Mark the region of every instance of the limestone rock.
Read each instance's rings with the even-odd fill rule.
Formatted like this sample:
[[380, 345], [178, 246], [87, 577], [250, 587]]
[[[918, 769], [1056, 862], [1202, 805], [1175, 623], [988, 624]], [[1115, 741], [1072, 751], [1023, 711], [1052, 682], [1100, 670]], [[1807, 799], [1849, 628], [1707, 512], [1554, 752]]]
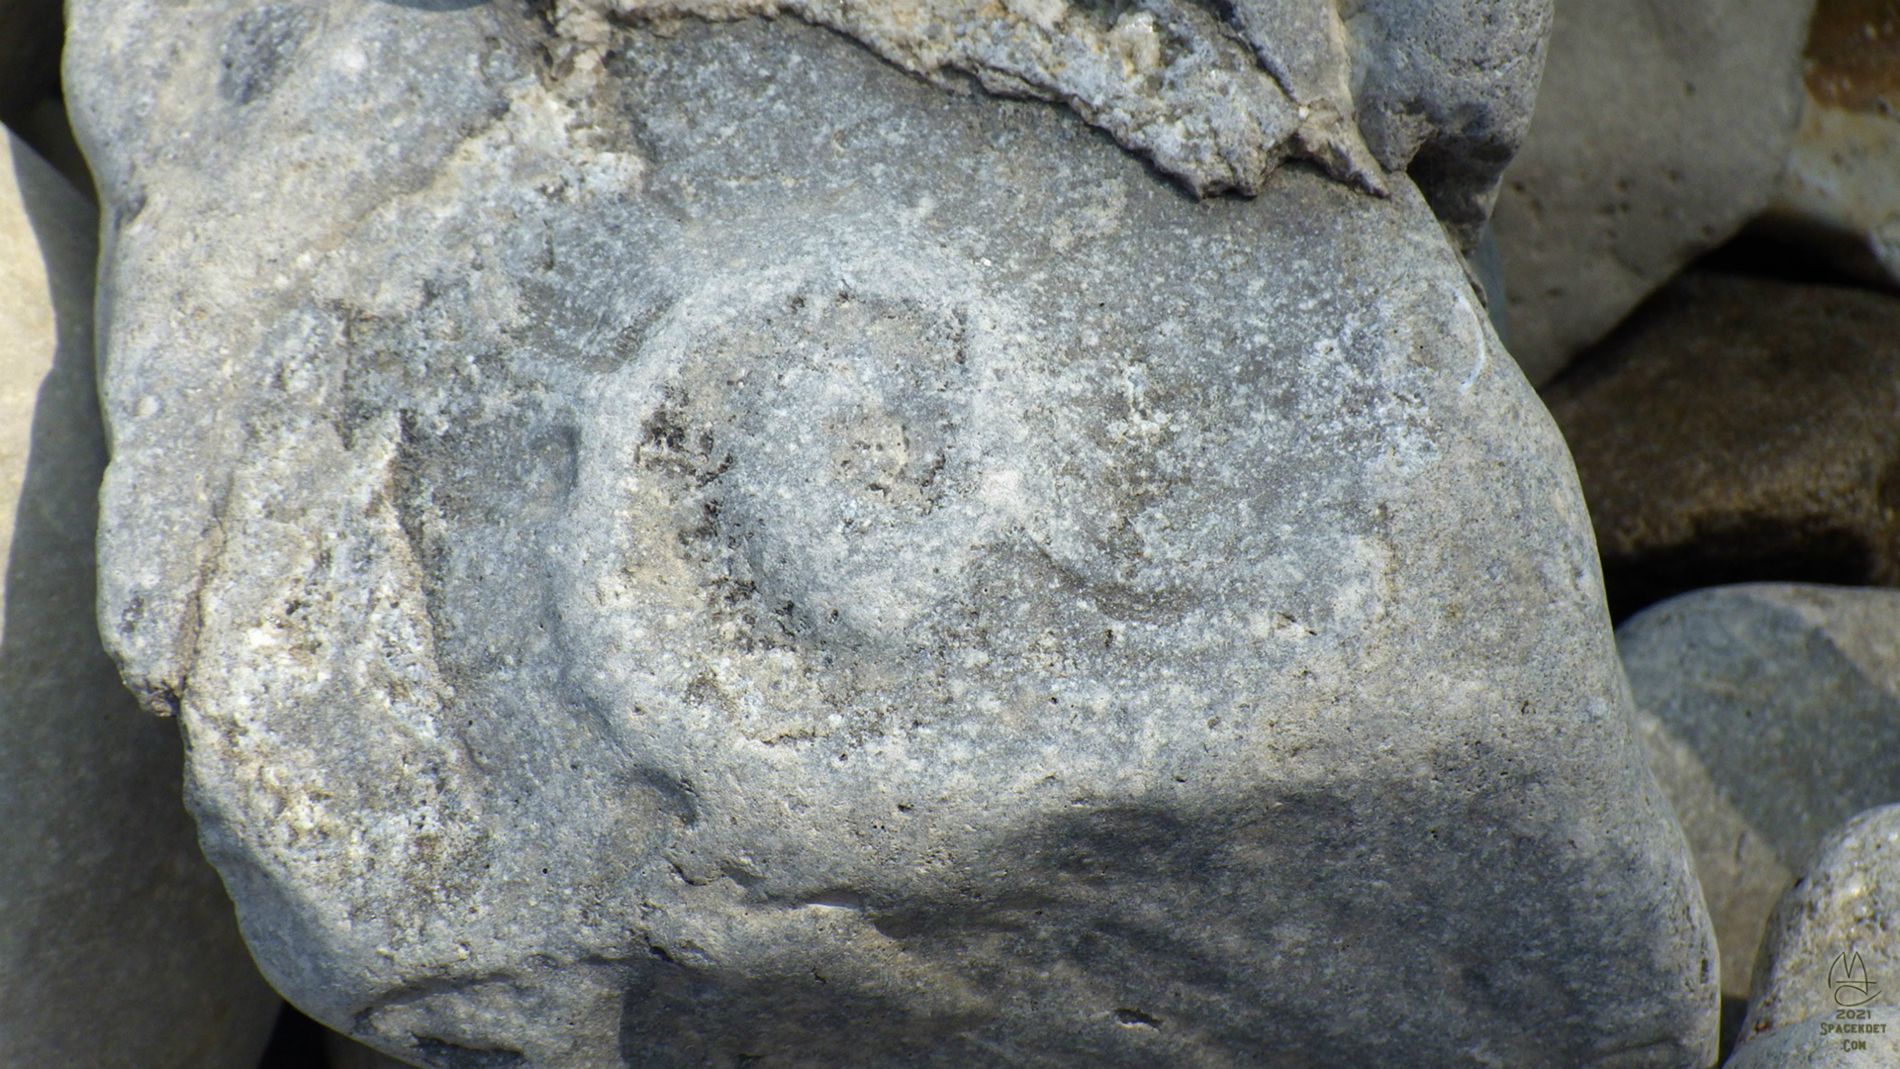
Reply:
[[1617, 635], [1652, 764], [1689, 837], [1722, 952], [1724, 993], [1744, 998], [1766, 921], [1778, 898], [1813, 856], [1825, 836], [1851, 815], [1900, 796], [1900, 592], [1808, 586], [1761, 584], [1696, 592], [1654, 607], [1624, 623]]
[[840, 36], [792, 19], [607, 23], [550, 37], [510, 6], [73, 4], [72, 101], [111, 219], [104, 402], [115, 445], [104, 500], [102, 628], [149, 702], [179, 708], [204, 835], [266, 974], [314, 1018], [422, 1065], [1135, 1066], [1244, 1063], [1703, 1066], [1714, 1056], [1714, 949], [1685, 847], [1632, 735], [1580, 495], [1556, 429], [1490, 332], [1439, 221], [1403, 174], [1378, 198], [1303, 167], [1277, 170], [1254, 199], [1195, 200], [1063, 107], [935, 88]]
[[1813, 0], [1585, 0], [1558, 6], [1534, 122], [1499, 196], [1495, 224], [1505, 268], [1512, 352], [1535, 384], [1550, 379], [1573, 355], [1599, 339], [1696, 256], [1727, 239], [1768, 205], [1787, 159], [1800, 110], [1802, 45]]
[[1447, 4], [1428, 0], [1363, 0], [1339, 6], [1358, 45], [1357, 117], [1359, 126], [1374, 156], [1389, 169], [1406, 169], [1469, 252], [1493, 207], [1501, 176], [1525, 140], [1544, 67], [1544, 51], [1552, 20], [1552, 3]]
[[1386, 186], [1381, 170], [1411, 171], [1430, 201], [1469, 247], [1488, 216], [1500, 176], [1528, 129], [1551, 13], [1551, 0], [1508, 0], [1481, 5], [1449, 5], [1423, 0], [1366, 0], [1345, 6], [1329, 0], [1243, 0], [1221, 9], [1189, 0], [1151, 0], [1109, 7], [1044, 0], [991, 4], [970, 0], [568, 0], [556, 5], [556, 29], [574, 39], [598, 42], [610, 19], [641, 21], [790, 14], [852, 36], [892, 63], [940, 81], [952, 72], [970, 75], [992, 92], [1060, 101], [1200, 194], [1235, 189], [1253, 195], [1288, 155], [1313, 161], [1336, 177], [1378, 191]]
[[1752, 580], [1795, 580], [1848, 585], [1900, 585], [1900, 421], [1900, 298], [1854, 289], [1705, 273], [1688, 276], [1660, 295], [1574, 374], [1550, 386], [1545, 396], [1574, 453], [1618, 614], [1685, 590]]
[[1782, 1069], [1786, 1067], [1867, 1067], [1900, 1064], [1900, 1012], [1894, 1009], [1900, 983], [1900, 805], [1889, 805], [1861, 814], [1828, 836], [1802, 880], [1790, 889], [1777, 908], [1757, 969], [1753, 1001], [1742, 1031], [1743, 1041], [1727, 1065], [1732, 1069]]
[[1809, 32], [1801, 118], [1787, 168], [1765, 221], [1770, 227], [1815, 241], [1843, 268], [1873, 282], [1900, 285], [1900, 79], [1900, 5], [1891, 0], [1818, 0]]
[[1883, 1069], [1900, 1061], [1900, 1044], [1894, 1041], [1900, 1030], [1900, 1013], [1889, 1006], [1868, 1007], [1865, 1019], [1835, 1020], [1832, 1013], [1785, 1026], [1739, 1045], [1723, 1064], [1723, 1069]]
[[7, 548], [0, 617], [0, 1065], [250, 1069], [262, 1049], [279, 1001], [258, 976], [237, 934], [230, 902], [203, 858], [180, 798], [181, 766], [175, 725], [140, 716], [101, 648], [92, 613], [95, 494], [105, 459], [93, 389], [91, 335], [94, 214], [87, 201], [9, 133], [0, 142], [0, 545]]

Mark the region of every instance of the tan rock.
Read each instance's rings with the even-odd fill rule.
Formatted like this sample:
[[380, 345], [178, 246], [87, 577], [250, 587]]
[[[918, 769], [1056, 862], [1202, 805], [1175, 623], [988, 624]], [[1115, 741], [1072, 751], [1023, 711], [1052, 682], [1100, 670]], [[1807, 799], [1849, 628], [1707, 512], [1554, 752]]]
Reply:
[[1839, 267], [1875, 282], [1900, 285], [1900, 110], [1900, 0], [1819, 0], [1810, 26], [1801, 120], [1786, 170], [1766, 221], [1769, 227], [1819, 244]]

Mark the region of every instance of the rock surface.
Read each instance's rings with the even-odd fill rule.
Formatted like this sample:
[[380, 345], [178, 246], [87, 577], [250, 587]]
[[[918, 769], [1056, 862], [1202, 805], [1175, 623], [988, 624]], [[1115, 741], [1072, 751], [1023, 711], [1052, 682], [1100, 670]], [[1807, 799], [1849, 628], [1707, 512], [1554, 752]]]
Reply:
[[1689, 589], [1755, 580], [1795, 580], [1848, 585], [1900, 585], [1900, 385], [1900, 300], [1883, 293], [1701, 272], [1671, 285], [1573, 375], [1553, 384], [1544, 394], [1574, 453], [1618, 615]]
[[247, 1069], [256, 1064], [280, 1000], [263, 984], [238, 937], [230, 902], [202, 856], [180, 797], [181, 765], [175, 725], [141, 716], [100, 646], [92, 611], [95, 492], [105, 460], [93, 387], [91, 337], [94, 212], [84, 198], [11, 135], [0, 134], [0, 544], [7, 549], [0, 618], [0, 1065]]
[[1809, 32], [1801, 118], [1786, 171], [1765, 221], [1772, 230], [1791, 231], [1819, 244], [1840, 267], [1869, 281], [1892, 286], [1900, 283], [1900, 61], [1900, 4], [1892, 0], [1818, 0]]
[[1017, 0], [999, 5], [968, 0], [890, 0], [871, 4], [829, 0], [565, 0], [555, 5], [558, 32], [583, 42], [604, 43], [614, 23], [790, 14], [850, 36], [900, 67], [942, 82], [951, 72], [967, 74], [994, 93], [1060, 101], [1200, 194], [1235, 189], [1253, 195], [1288, 155], [1313, 161], [1336, 177], [1376, 191], [1386, 188], [1382, 170], [1408, 169], [1468, 250], [1488, 216], [1499, 178], [1529, 128], [1551, 14], [1551, 0], [1507, 0], [1475, 7], [1418, 0], [1245, 0], [1219, 9], [1191, 0], [1151, 0], [1106, 8], [1057, 0]]
[[1552, 18], [1551, 2], [1451, 4], [1422, 0], [1361, 0], [1340, 5], [1358, 62], [1354, 80], [1358, 125], [1373, 155], [1389, 170], [1406, 169], [1467, 252], [1471, 252], [1497, 197], [1500, 178], [1526, 138], [1544, 67], [1544, 55]]
[[1061, 107], [943, 91], [796, 19], [624, 26], [591, 50], [544, 36], [510, 7], [74, 3], [73, 110], [110, 210], [103, 629], [148, 702], [181, 710], [203, 832], [266, 974], [315, 1018], [424, 1065], [1135, 1066], [1251, 1063], [1705, 1066], [1714, 1054], [1714, 950], [1684, 845], [1633, 737], [1579, 493], [1557, 432], [1488, 329], [1440, 224], [1403, 174], [1378, 198], [1301, 167], [1278, 170], [1254, 199], [1194, 200]]
[[1549, 380], [1580, 350], [1597, 341], [1693, 258], [1721, 243], [1767, 206], [1785, 166], [1800, 111], [1802, 46], [1813, 0], [1584, 0], [1558, 6], [1534, 122], [1499, 197], [1495, 224], [1507, 280], [1511, 350], [1534, 384]]
[[[1884, 1069], [1900, 1062], [1900, 1046], [1893, 1038], [1900, 1033], [1900, 1013], [1886, 1006], [1868, 1009], [1866, 1018], [1849, 1021], [1834, 1020], [1831, 1013], [1783, 1027], [1738, 1046], [1723, 1064], [1723, 1069]], [[1835, 1031], [1843, 1026], [1855, 1029], [1851, 1034]]]
[[1724, 994], [1744, 998], [1769, 912], [1827, 835], [1850, 816], [1900, 795], [1900, 591], [1761, 584], [1704, 591], [1671, 600], [1627, 621], [1617, 635], [1653, 766], [1690, 840], [1722, 952]]
[[1900, 1013], [1893, 1008], [1900, 991], [1900, 805], [1888, 805], [1862, 814], [1828, 836], [1807, 872], [1779, 904], [1758, 964], [1753, 1003], [1742, 1031], [1744, 1040], [1728, 1063], [1729, 1069], [1782, 1069], [1788, 1067], [1843, 1067], [1862, 1069], [1900, 1064]]

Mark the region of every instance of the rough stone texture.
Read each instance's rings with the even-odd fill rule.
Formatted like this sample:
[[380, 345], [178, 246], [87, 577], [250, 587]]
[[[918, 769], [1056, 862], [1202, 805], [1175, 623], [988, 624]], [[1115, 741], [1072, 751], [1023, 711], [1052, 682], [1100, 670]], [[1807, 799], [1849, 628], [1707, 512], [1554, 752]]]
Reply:
[[[1900, 1034], [1900, 1013], [1888, 1006], [1869, 1008], [1866, 1020], [1838, 1021], [1830, 1014], [1787, 1025], [1739, 1046], [1723, 1064], [1723, 1069], [1885, 1069], [1900, 1062], [1900, 1043], [1894, 1038]], [[1845, 1025], [1857, 1029], [1851, 1033], [1836, 1031]], [[1866, 1044], [1862, 1047], [1847, 1047], [1849, 1040]]]
[[1544, 54], [1553, 15], [1551, 2], [1454, 4], [1421, 0], [1352, 0], [1338, 5], [1355, 45], [1358, 126], [1375, 157], [1390, 170], [1405, 168], [1469, 252], [1491, 211], [1502, 175], [1526, 137], [1544, 68]]
[[1900, 0], [1818, 0], [1809, 32], [1801, 119], [1787, 168], [1767, 219], [1773, 229], [1792, 231], [1820, 244], [1839, 266], [1866, 279], [1891, 286], [1900, 282], [1900, 60]]
[[1869, 1069], [1900, 1064], [1900, 1013], [1893, 1008], [1900, 991], [1900, 805], [1890, 805], [1861, 814], [1828, 836], [1804, 876], [1779, 903], [1758, 963], [1753, 1000], [1742, 1033], [1745, 1039], [1727, 1065], [1731, 1067], [1849, 1067]]
[[1546, 382], [1582, 349], [1598, 340], [1691, 259], [1727, 239], [1769, 203], [1787, 158], [1800, 110], [1802, 45], [1812, 0], [1581, 0], [1558, 6], [1534, 122], [1500, 193], [1494, 222], [1505, 266], [1512, 352], [1534, 383]]
[[1289, 153], [1313, 160], [1341, 179], [1383, 190], [1384, 181], [1352, 122], [1344, 29], [1330, 4], [1309, 0], [1254, 0], [1234, 6], [1234, 26], [1207, 7], [1185, 0], [1159, 0], [1142, 6], [1072, 6], [1061, 0], [1021, 0], [1001, 4], [970, 0], [908, 0], [863, 4], [842, 0], [582, 0], [558, 5], [560, 32], [585, 42], [606, 42], [609, 18], [640, 21], [691, 18], [722, 20], [787, 14], [845, 33], [906, 70], [934, 78], [965, 73], [993, 92], [1061, 101], [1201, 194], [1236, 189], [1254, 194]]
[[181, 709], [202, 828], [267, 975], [315, 1018], [426, 1065], [1062, 1066], [1443, 1064], [1705, 1066], [1714, 1053], [1714, 949], [1682, 840], [1633, 737], [1579, 493], [1558, 433], [1488, 329], [1442, 228], [1407, 178], [1376, 198], [1303, 168], [1282, 168], [1254, 199], [1196, 201], [1064, 108], [937, 90], [839, 36], [789, 19], [624, 27], [598, 52], [541, 36], [509, 7], [75, 3], [69, 67], [77, 123], [110, 208], [105, 402], [116, 451], [104, 494], [102, 627], [148, 701]]
[[1221, 8], [1191, 0], [1155, 0], [1106, 6], [1051, 0], [881, 0], [563, 0], [555, 5], [557, 29], [570, 38], [602, 44], [612, 22], [791, 14], [851, 36], [900, 67], [941, 81], [950, 72], [969, 74], [993, 93], [1060, 101], [1201, 194], [1235, 189], [1253, 195], [1288, 154], [1314, 161], [1334, 176], [1376, 191], [1386, 188], [1381, 169], [1412, 172], [1430, 201], [1469, 249], [1488, 215], [1500, 176], [1528, 129], [1551, 13], [1551, 0], [1508, 0], [1480, 5], [1451, 5], [1413, 0], [1244, 0]]
[[102, 649], [92, 615], [95, 490], [105, 461], [93, 389], [91, 335], [94, 212], [87, 202], [10, 134], [0, 133], [0, 542], [7, 550], [0, 594], [0, 1065], [180, 1069], [254, 1066], [280, 1001], [261, 981], [238, 937], [230, 902], [203, 858], [180, 798], [181, 766], [175, 725], [141, 716]]
[[1900, 298], [1858, 290], [1701, 272], [1671, 285], [1575, 373], [1552, 385], [1544, 394], [1574, 453], [1618, 615], [1687, 589], [1745, 581], [1794, 580], [1851, 585], [1900, 585], [1900, 374]]
[[1704, 591], [1674, 599], [1634, 617], [1618, 630], [1618, 639], [1652, 764], [1688, 835], [1722, 949], [1724, 992], [1744, 998], [1764, 925], [1776, 901], [1829, 832], [1853, 814], [1900, 797], [1900, 591], [1761, 584]]

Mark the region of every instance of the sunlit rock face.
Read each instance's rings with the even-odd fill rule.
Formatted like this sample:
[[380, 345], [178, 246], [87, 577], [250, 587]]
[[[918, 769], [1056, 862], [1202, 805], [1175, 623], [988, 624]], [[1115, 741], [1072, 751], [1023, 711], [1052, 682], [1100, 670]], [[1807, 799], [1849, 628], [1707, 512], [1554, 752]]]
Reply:
[[301, 1008], [375, 1046], [430, 1065], [650, 1066], [1309, 1065], [1703, 1066], [1712, 1058], [1716, 962], [1684, 844], [1636, 749], [1580, 496], [1561, 440], [1486, 321], [1442, 225], [1402, 170], [1357, 183], [1299, 163], [1271, 171], [1253, 198], [1202, 199], [1078, 109], [931, 84], [842, 35], [795, 20], [604, 17], [446, 4], [96, 6], [75, 5], [74, 102], [109, 205], [105, 402], [115, 450], [103, 497], [101, 625], [129, 680], [186, 726], [194, 806], [260, 964]]
[[1684, 0], [1660, 5], [1643, 0], [1575, 0], [1562, 4], [1551, 29], [1548, 66], [1538, 94], [1535, 121], [1498, 197], [1494, 226], [1507, 289], [1510, 348], [1533, 383], [1548, 382], [1698, 257], [1723, 244], [1770, 205], [1789, 160], [1802, 107], [1802, 47], [1816, 0]]

